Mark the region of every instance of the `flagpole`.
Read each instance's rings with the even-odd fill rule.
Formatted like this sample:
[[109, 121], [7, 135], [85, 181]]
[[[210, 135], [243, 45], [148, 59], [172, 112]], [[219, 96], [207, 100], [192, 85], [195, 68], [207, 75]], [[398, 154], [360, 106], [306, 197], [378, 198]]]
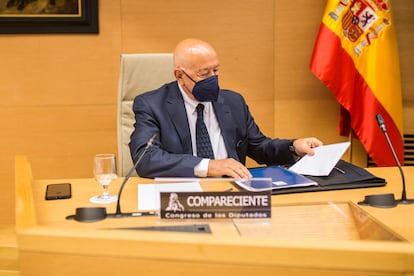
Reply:
[[353, 136], [352, 134], [353, 132], [351, 128], [348, 136], [350, 138], [348, 138], [349, 140], [348, 141], [350, 142], [349, 153], [349, 162], [352, 163], [353, 146], [352, 142]]

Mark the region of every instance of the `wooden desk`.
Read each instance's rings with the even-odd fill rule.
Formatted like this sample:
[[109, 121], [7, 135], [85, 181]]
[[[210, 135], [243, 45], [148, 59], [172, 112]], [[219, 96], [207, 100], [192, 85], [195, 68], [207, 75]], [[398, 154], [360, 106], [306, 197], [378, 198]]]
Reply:
[[[389, 184], [385, 187], [375, 188], [283, 195], [272, 196], [273, 214], [272, 219], [259, 221], [249, 220], [208, 221], [212, 230], [211, 234], [197, 234], [150, 231], [108, 230], [103, 228], [157, 225], [168, 225], [174, 222], [163, 221], [156, 217], [109, 219], [94, 223], [82, 223], [66, 220], [66, 216], [75, 212], [76, 207], [97, 206], [88, 202], [89, 197], [100, 192], [100, 186], [92, 179], [32, 180], [29, 165], [25, 157], [16, 157], [16, 218], [21, 275], [139, 275], [265, 275], [352, 275], [414, 275], [414, 221], [411, 217], [414, 212], [414, 205], [399, 206], [391, 209], [382, 209], [370, 207], [360, 208], [377, 222], [384, 225], [404, 238], [406, 242], [381, 240], [373, 241], [348, 238], [341, 235], [345, 231], [340, 221], [332, 224], [328, 213], [316, 216], [322, 220], [315, 226], [312, 221], [288, 220], [298, 217], [298, 209], [303, 218], [310, 217], [322, 210], [340, 207], [348, 201], [356, 203], [368, 194], [394, 192], [398, 198], [402, 189], [398, 170], [394, 168], [371, 169], [373, 173], [388, 180]], [[73, 190], [73, 199], [50, 201], [43, 200], [46, 184], [71, 181]], [[133, 178], [125, 187], [122, 199], [122, 211], [137, 211], [137, 183], [152, 183], [147, 179]], [[225, 181], [202, 181], [203, 190], [220, 191], [232, 186]], [[414, 182], [414, 167], [405, 168], [407, 183]], [[122, 179], [118, 179], [109, 188], [116, 193]], [[109, 212], [115, 212], [115, 203], [107, 206]], [[195, 223], [194, 220], [180, 223]], [[303, 213], [304, 209], [313, 211]]]

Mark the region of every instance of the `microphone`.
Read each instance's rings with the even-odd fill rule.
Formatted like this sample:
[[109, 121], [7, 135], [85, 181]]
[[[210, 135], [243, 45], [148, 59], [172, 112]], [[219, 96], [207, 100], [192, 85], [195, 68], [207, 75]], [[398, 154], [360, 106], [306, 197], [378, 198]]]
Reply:
[[117, 205], [115, 214], [106, 214], [106, 207], [86, 207], [76, 208], [76, 212], [75, 215], [70, 215], [65, 218], [68, 219], [74, 219], [80, 222], [93, 222], [97, 221], [102, 220], [108, 217], [111, 218], [132, 217], [151, 216], [156, 215], [156, 212], [150, 212], [122, 213], [120, 205], [120, 199], [124, 186], [131, 176], [133, 172], [139, 164], [145, 154], [154, 143], [157, 136], [158, 135], [154, 133], [149, 139], [146, 146], [139, 156], [136, 162], [129, 172], [128, 172], [121, 185], [118, 194]]
[[[127, 181], [128, 181], [132, 174], [134, 172], [141, 161], [143, 157], [148, 150], [150, 148], [151, 148], [154, 143], [157, 136], [155, 132], [149, 139], [146, 146], [142, 152], [134, 165], [127, 174], [125, 178], [120, 187], [120, 189], [118, 195], [117, 203], [116, 212], [114, 216], [117, 217], [133, 216], [137, 216], [136, 213], [124, 213], [124, 215], [121, 211], [120, 202], [121, 195], [124, 187]], [[142, 214], [144, 213], [139, 213]]]
[[397, 206], [399, 204], [410, 204], [414, 203], [414, 199], [407, 199], [406, 194], [406, 187], [404, 173], [391, 141], [388, 135], [385, 123], [383, 118], [381, 114], [376, 114], [376, 118], [378, 125], [382, 131], [386, 139], [388, 145], [391, 151], [401, 175], [402, 181], [402, 194], [401, 199], [397, 200], [395, 199], [394, 194], [381, 194], [371, 195], [365, 196], [365, 200], [357, 204], [364, 205], [369, 205], [375, 207], [389, 208]]

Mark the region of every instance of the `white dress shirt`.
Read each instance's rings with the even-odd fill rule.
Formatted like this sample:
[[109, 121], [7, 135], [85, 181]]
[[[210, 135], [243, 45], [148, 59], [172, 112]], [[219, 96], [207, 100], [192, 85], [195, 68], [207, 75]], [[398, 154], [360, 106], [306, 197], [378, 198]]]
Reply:
[[[201, 102], [205, 105], [204, 112], [204, 121], [208, 131], [212, 147], [214, 153], [215, 159], [224, 159], [228, 157], [224, 142], [218, 122], [211, 102]], [[179, 83], [178, 85], [183, 97], [189, 125], [192, 143], [193, 155], [197, 157], [196, 138], [196, 123], [197, 117], [196, 106], [201, 103], [188, 97], [188, 96], [180, 85]], [[200, 177], [206, 177], [208, 169], [209, 159], [204, 159], [195, 167], [194, 172], [195, 176]]]

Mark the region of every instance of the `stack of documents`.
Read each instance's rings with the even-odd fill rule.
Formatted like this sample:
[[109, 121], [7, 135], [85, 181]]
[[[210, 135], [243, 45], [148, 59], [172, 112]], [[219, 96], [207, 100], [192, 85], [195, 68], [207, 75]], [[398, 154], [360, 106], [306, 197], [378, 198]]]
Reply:
[[335, 166], [346, 151], [350, 145], [350, 142], [344, 142], [342, 143], [332, 144], [324, 146], [317, 147], [313, 149], [315, 153], [313, 156], [307, 155], [303, 156], [301, 159], [288, 169], [299, 174], [305, 175], [316, 176], [328, 176], [335, 167]]
[[[377, 177], [366, 170], [350, 163], [340, 159], [351, 144], [348, 142], [333, 144], [314, 148], [315, 154], [312, 156], [306, 155], [288, 169], [277, 166], [269, 166], [249, 169], [253, 176], [252, 180], [236, 180], [235, 183], [247, 190], [253, 191], [268, 190], [272, 190], [272, 194], [280, 194], [317, 191], [334, 190], [384, 186], [386, 183], [385, 179]], [[271, 178], [272, 184], [264, 187], [263, 183], [263, 178]], [[261, 181], [255, 181], [261, 179]]]
[[[253, 191], [257, 191], [281, 189], [296, 187], [318, 186], [317, 182], [302, 175], [311, 175], [315, 176], [328, 175], [332, 170], [350, 145], [349, 141], [344, 143], [334, 144], [325, 146], [321, 146], [313, 149], [315, 153], [313, 156], [305, 155], [291, 167], [288, 170], [279, 166], [272, 166], [253, 168], [249, 169], [254, 179], [245, 179], [237, 180], [234, 182], [246, 190]], [[271, 185], [265, 185], [264, 177], [272, 180]]]

